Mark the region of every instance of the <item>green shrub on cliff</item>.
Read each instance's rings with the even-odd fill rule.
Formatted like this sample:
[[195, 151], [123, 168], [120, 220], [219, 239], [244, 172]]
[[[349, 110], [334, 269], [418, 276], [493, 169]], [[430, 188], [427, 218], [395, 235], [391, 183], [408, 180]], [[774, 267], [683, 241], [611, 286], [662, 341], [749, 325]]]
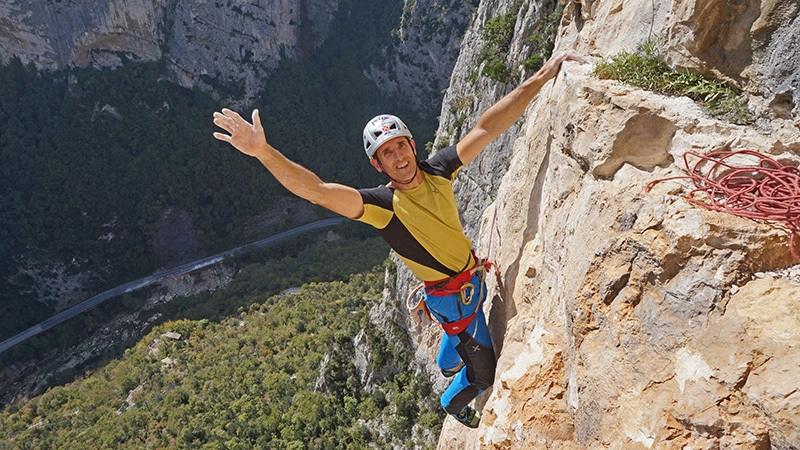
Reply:
[[614, 79], [664, 95], [686, 96], [697, 102], [713, 116], [723, 118], [733, 123], [743, 124], [751, 123], [753, 119], [747, 108], [746, 98], [735, 90], [730, 84], [724, 81], [713, 80], [695, 73], [670, 69], [660, 57], [655, 41], [649, 40], [639, 45], [636, 52], [631, 53], [623, 52], [604, 61], [596, 66], [593, 74], [602, 79]]

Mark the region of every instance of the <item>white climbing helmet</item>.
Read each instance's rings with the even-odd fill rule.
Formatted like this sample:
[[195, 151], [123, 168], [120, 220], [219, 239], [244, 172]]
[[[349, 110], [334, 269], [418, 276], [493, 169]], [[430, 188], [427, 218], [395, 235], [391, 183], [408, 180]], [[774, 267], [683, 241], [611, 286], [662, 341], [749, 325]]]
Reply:
[[398, 117], [391, 115], [379, 115], [368, 122], [363, 131], [363, 138], [365, 151], [368, 157], [372, 158], [377, 149], [386, 142], [396, 137], [403, 136], [412, 139], [412, 134], [408, 128]]

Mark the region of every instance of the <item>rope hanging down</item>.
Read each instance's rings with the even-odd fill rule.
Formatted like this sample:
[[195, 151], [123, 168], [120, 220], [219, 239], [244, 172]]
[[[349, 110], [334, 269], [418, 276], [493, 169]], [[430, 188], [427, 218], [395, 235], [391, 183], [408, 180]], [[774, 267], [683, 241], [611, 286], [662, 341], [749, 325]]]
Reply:
[[[659, 182], [677, 179], [691, 179], [696, 188], [686, 195], [687, 201], [714, 211], [726, 212], [738, 216], [754, 219], [776, 221], [785, 224], [790, 232], [790, 247], [793, 257], [800, 263], [800, 257], [795, 247], [796, 238], [800, 238], [800, 171], [797, 167], [784, 165], [758, 152], [744, 149], [736, 151], [719, 151], [703, 155], [693, 152], [684, 153], [684, 162], [690, 175], [659, 179], [651, 182], [646, 187], [646, 191]], [[742, 158], [755, 157], [759, 164], [752, 166], [738, 166], [729, 160]], [[694, 165], [689, 164], [689, 155], [699, 159]]]

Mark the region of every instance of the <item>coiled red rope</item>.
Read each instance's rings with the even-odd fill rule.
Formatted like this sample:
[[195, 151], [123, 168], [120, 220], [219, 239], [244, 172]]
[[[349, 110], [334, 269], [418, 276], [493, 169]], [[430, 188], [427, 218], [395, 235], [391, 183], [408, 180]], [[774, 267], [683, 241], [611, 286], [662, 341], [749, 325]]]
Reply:
[[[755, 151], [746, 149], [735, 151], [720, 151], [702, 155], [695, 152], [687, 152], [684, 156], [684, 162], [690, 175], [665, 178], [650, 182], [646, 187], [646, 192], [659, 182], [677, 179], [691, 179], [696, 188], [686, 195], [687, 201], [714, 211], [726, 212], [737, 216], [760, 220], [778, 221], [784, 224], [790, 231], [790, 247], [793, 257], [800, 263], [800, 256], [795, 246], [796, 238], [800, 238], [800, 169], [794, 166], [784, 165], [773, 159]], [[748, 166], [736, 165], [731, 159], [742, 160], [742, 156], [745, 160], [755, 158], [757, 164]], [[695, 157], [699, 160], [690, 166], [689, 157]]]

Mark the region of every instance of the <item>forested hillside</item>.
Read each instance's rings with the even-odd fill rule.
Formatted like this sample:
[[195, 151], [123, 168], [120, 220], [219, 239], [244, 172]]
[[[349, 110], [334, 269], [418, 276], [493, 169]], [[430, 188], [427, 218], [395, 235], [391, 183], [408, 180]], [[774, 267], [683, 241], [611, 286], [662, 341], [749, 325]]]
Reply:
[[[255, 162], [212, 138], [211, 114], [237, 97], [242, 86], [215, 84], [215, 95], [183, 89], [168, 81], [163, 64], [131, 61], [120, 55], [124, 63], [113, 69], [74, 69], [57, 72], [38, 71], [14, 58], [0, 69], [0, 209], [0, 340], [11, 336], [62, 308], [102, 290], [189, 258], [207, 255], [255, 239], [254, 229], [263, 233], [277, 231], [252, 226], [257, 218], [291, 213], [282, 200], [288, 194]], [[381, 177], [364, 161], [359, 131], [372, 115], [391, 110], [406, 117], [421, 144], [431, 139], [437, 110], [422, 118], [411, 113], [400, 99], [384, 99], [362, 73], [369, 63], [382, 59], [380, 50], [391, 43], [392, 30], [398, 26], [403, 2], [373, 3], [355, 0], [341, 3], [326, 45], [303, 61], [284, 60], [270, 78], [264, 80], [264, 90], [257, 102], [240, 106], [247, 117], [252, 108], [260, 108], [269, 140], [291, 158], [311, 168], [328, 180], [361, 186], [379, 184]], [[53, 276], [49, 285], [41, 279]]]
[[[369, 309], [380, 300], [385, 270], [378, 265], [372, 272], [351, 277], [349, 282], [310, 284], [295, 293], [267, 297], [261, 294], [246, 294], [250, 306], [218, 323], [207, 319], [168, 321], [154, 330], [121, 357], [67, 385], [51, 389], [42, 396], [12, 404], [0, 413], [0, 448], [109, 448], [152, 449], [183, 448], [358, 449], [373, 445], [387, 449], [391, 443], [406, 448], [432, 444], [440, 426], [442, 411], [428, 383], [407, 370], [413, 357], [402, 335], [393, 323], [370, 323]], [[225, 289], [218, 294], [227, 298], [236, 294]]]

